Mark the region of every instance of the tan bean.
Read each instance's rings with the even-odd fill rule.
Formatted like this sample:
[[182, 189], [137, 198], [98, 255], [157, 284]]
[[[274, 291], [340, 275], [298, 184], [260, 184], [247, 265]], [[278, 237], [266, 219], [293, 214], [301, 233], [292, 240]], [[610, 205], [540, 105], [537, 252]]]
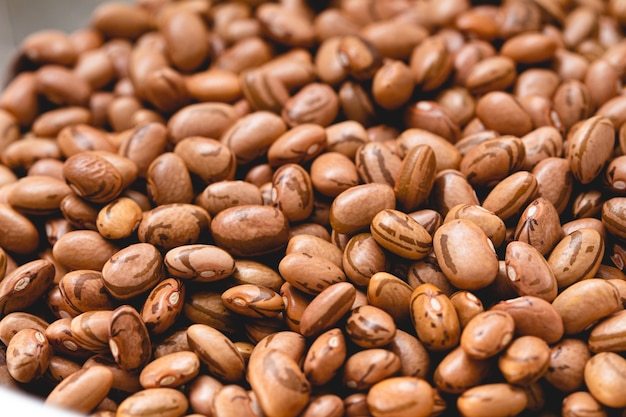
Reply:
[[[433, 240], [433, 248], [437, 258], [439, 266], [451, 283], [458, 288], [471, 290], [485, 287], [495, 280], [498, 267], [497, 257], [492, 243], [482, 229], [470, 220], [458, 219], [442, 225], [435, 233]], [[471, 253], [464, 250], [467, 245], [474, 249]], [[480, 250], [481, 255], [477, 256]]]
[[300, 331], [305, 337], [314, 336], [327, 329], [335, 325], [351, 308], [356, 296], [356, 290], [352, 284], [343, 282], [339, 282], [330, 285], [321, 291], [311, 301], [303, 310], [300, 320]]
[[306, 354], [303, 364], [303, 370], [309, 382], [313, 385], [318, 386], [323, 385], [330, 381], [336, 374], [344, 363], [346, 356], [346, 348], [345, 339], [340, 329], [336, 328], [327, 331], [321, 334], [314, 340]]
[[501, 416], [514, 415], [523, 411], [528, 402], [526, 394], [522, 389], [506, 383], [492, 383], [494, 384], [481, 385], [470, 389], [464, 392], [457, 400], [457, 406], [462, 415], [468, 417], [474, 417], [488, 415], [495, 416]]
[[120, 299], [128, 299], [133, 297], [152, 288], [161, 280], [163, 272], [162, 257], [158, 251], [153, 245], [146, 243], [138, 243], [129, 246], [115, 253], [106, 263], [102, 269], [102, 274], [105, 287], [113, 297]]
[[434, 408], [434, 399], [431, 386], [426, 381], [422, 379], [411, 377], [394, 377], [378, 383], [371, 388], [367, 395], [367, 404], [374, 417], [397, 416], [413, 416], [418, 417], [431, 415]]
[[185, 287], [181, 281], [173, 278], [167, 278], [155, 286], [147, 297], [141, 309], [140, 313], [141, 317], [151, 334], [160, 334], [170, 329], [178, 318], [183, 309], [185, 296]]
[[401, 364], [397, 355], [387, 350], [378, 348], [360, 350], [348, 357], [344, 365], [342, 380], [344, 385], [350, 389], [355, 390], [366, 390], [370, 388], [375, 384], [388, 378], [395, 374], [400, 369]]
[[346, 280], [345, 274], [335, 263], [325, 258], [318, 256], [314, 256], [307, 253], [291, 253], [283, 258], [279, 263], [278, 269], [283, 279], [293, 285], [298, 289], [308, 294], [315, 295], [332, 285]]
[[[164, 250], [168, 250], [186, 244], [194, 244], [203, 238], [208, 232], [211, 221], [209, 214], [201, 207], [190, 204], [175, 203], [159, 206], [145, 213], [137, 229], [137, 235], [140, 242], [154, 245]], [[176, 228], [172, 227], [172, 222], [176, 223]]]
[[474, 359], [467, 354], [464, 349], [460, 347], [456, 347], [443, 358], [434, 371], [433, 380], [435, 387], [443, 392], [460, 394], [473, 387], [480, 385], [490, 375], [493, 365], [493, 360], [478, 359]]
[[459, 321], [453, 306], [448, 297], [435, 286], [431, 284], [422, 284], [415, 288], [412, 294], [410, 304], [410, 310], [412, 322], [419, 339], [428, 350], [435, 351], [447, 350], [457, 345], [461, 333]]
[[[601, 235], [596, 230], [584, 228], [573, 232], [562, 239], [558, 242], [548, 257], [548, 263], [552, 269], [556, 278], [559, 288], [564, 288], [570, 285], [583, 280], [594, 277], [605, 251], [604, 242]], [[581, 248], [584, 248], [582, 253], [579, 252]]]
[[14, 380], [23, 383], [27, 383], [37, 379], [43, 375], [47, 369], [52, 352], [49, 344], [43, 332], [35, 329], [26, 328], [17, 332], [10, 341], [7, 347], [7, 368], [9, 373]]
[[195, 245], [185, 245], [176, 247], [169, 250], [164, 257], [164, 262], [169, 274], [179, 278], [202, 282], [210, 282], [223, 279], [231, 275], [235, 270], [235, 261], [229, 253], [215, 246], [209, 245], [197, 244]]
[[186, 412], [188, 408], [188, 401], [185, 395], [181, 391], [171, 388], [149, 388], [130, 395], [119, 404], [116, 414], [122, 417], [130, 417], [145, 414], [160, 415], [164, 417], [182, 417]]
[[276, 349], [271, 349], [259, 355], [256, 359], [251, 358], [248, 367], [249, 382], [257, 398], [262, 410], [265, 414], [281, 416], [295, 416], [304, 409], [309, 400], [311, 388], [309, 383], [300, 369], [297, 363], [286, 354]]
[[[556, 298], [553, 302], [553, 306], [562, 317], [565, 331], [565, 334], [572, 335], [580, 332], [586, 329], [598, 320], [622, 309], [622, 305], [617, 288], [607, 281], [595, 278], [590, 278], [573, 284], [564, 289]], [[594, 306], [593, 308], [583, 308], [587, 305]], [[580, 296], [581, 292], [586, 293], [585, 297]]]
[[134, 307], [127, 305], [123, 305], [114, 310], [111, 316], [109, 326], [109, 346], [113, 357], [116, 363], [123, 369], [130, 372], [135, 372], [144, 367], [150, 359], [152, 352], [150, 336], [147, 328], [140, 315]]
[[372, 236], [377, 243], [391, 252], [408, 259], [417, 260], [424, 258], [430, 249], [432, 244], [432, 239], [429, 233], [416, 221], [407, 215], [399, 211], [391, 209], [384, 209], [377, 213], [372, 220], [370, 227]]
[[[330, 209], [330, 222], [333, 229], [340, 233], [347, 233], [351, 234], [362, 230], [371, 224], [371, 221], [378, 212], [385, 209], [395, 209], [395, 194], [390, 186], [383, 184], [365, 184], [353, 187], [341, 193], [334, 199]], [[373, 193], [379, 196], [375, 202], [371, 202], [367, 205], [363, 204], [367, 199]], [[363, 210], [366, 206], [367, 210]]]
[[513, 339], [513, 335], [515, 328], [515, 322], [512, 316], [505, 311], [486, 311], [475, 316], [466, 326], [461, 334], [460, 341], [461, 346], [469, 356], [475, 359], [485, 359], [496, 355], [505, 349]]
[[70, 375], [56, 386], [47, 396], [45, 401], [45, 405], [60, 407], [82, 413], [90, 413], [108, 394], [112, 386], [113, 380], [113, 374], [109, 369], [101, 366], [94, 366], [89, 368], [80, 370]]
[[603, 405], [614, 408], [624, 407], [626, 402], [620, 394], [619, 383], [624, 377], [623, 372], [626, 362], [622, 357], [615, 353], [609, 352], [601, 352], [591, 357], [585, 365], [584, 372], [584, 380], [591, 394]]

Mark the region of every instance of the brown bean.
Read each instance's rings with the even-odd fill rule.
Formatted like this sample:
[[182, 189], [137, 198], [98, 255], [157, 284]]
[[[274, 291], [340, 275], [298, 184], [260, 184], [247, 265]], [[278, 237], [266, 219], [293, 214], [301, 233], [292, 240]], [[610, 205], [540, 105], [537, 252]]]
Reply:
[[[397, 416], [412, 416], [419, 417], [431, 415], [434, 408], [434, 399], [431, 386], [421, 378], [406, 377], [396, 377], [387, 379], [372, 386], [367, 395], [367, 403], [369, 409], [374, 417]], [[402, 409], [401, 414], [397, 411]]]
[[515, 323], [511, 315], [505, 311], [486, 311], [475, 316], [464, 328], [460, 338], [460, 345], [471, 358], [478, 359], [485, 359], [496, 355], [507, 347], [512, 340], [515, 327]]
[[245, 366], [243, 358], [230, 339], [218, 330], [206, 325], [200, 324], [194, 324], [187, 329], [187, 335], [191, 349], [197, 354], [201, 362], [207, 365], [210, 372], [224, 382], [238, 382], [243, 376]]
[[42, 376], [47, 369], [51, 354], [50, 345], [42, 331], [34, 329], [26, 328], [17, 332], [13, 337], [7, 346], [7, 368], [9, 373], [14, 380], [23, 383], [28, 383]]
[[344, 385], [350, 389], [355, 390], [366, 390], [370, 388], [375, 384], [388, 378], [395, 374], [401, 367], [400, 361], [397, 355], [385, 349], [377, 348], [372, 348], [359, 351], [348, 357], [344, 365], [342, 380]]
[[136, 309], [128, 305], [123, 305], [114, 310], [111, 316], [109, 324], [109, 334], [108, 341], [112, 356], [117, 364], [123, 369], [130, 372], [135, 372], [144, 367], [148, 362], [152, 354], [151, 342], [147, 327]]

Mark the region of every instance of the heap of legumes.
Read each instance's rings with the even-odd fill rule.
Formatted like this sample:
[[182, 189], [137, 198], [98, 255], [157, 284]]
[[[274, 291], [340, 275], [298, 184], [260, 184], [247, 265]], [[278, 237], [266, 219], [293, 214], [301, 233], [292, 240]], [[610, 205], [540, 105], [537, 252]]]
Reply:
[[105, 3], [93, 11], [88, 24], [71, 34], [50, 29], [31, 34], [20, 45], [14, 73], [0, 96], [0, 386], [38, 396], [47, 404], [96, 417], [131, 416], [279, 417], [578, 416], [626, 416], [626, 88], [626, 2], [619, 0], [505, 0], [501, 2], [458, 0], [238, 0], [137, 0], [132, 3]]

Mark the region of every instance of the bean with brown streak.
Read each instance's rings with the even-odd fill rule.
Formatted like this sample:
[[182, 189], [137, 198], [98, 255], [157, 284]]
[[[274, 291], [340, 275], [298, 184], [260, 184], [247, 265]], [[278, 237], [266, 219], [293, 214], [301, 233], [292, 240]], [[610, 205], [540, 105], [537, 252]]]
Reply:
[[569, 163], [565, 158], [549, 157], [536, 164], [531, 172], [537, 180], [538, 184], [538, 196], [545, 198], [553, 204], [559, 214], [562, 214], [569, 202], [573, 189], [574, 182]]
[[604, 255], [605, 250], [604, 241], [600, 233], [593, 229], [584, 228], [575, 231], [561, 239], [554, 247], [548, 258], [548, 263], [553, 271], [557, 281], [559, 288], [564, 288], [586, 279], [594, 277]]
[[123, 188], [123, 181], [122, 174], [118, 168], [103, 156], [93, 152], [89, 151], [79, 153], [70, 157], [65, 161], [63, 169], [63, 174], [66, 180], [73, 191], [80, 196], [91, 202], [98, 203], [106, 203], [111, 201], [121, 193]]
[[105, 310], [114, 308], [113, 300], [109, 296], [104, 287], [104, 283], [101, 272], [90, 270], [76, 270], [69, 272], [61, 277], [58, 284], [61, 295], [67, 304], [80, 313], [92, 310]]
[[388, 146], [384, 143], [375, 142], [371, 142], [362, 146], [357, 150], [354, 161], [360, 178], [364, 183], [377, 183], [386, 184], [392, 186], [394, 185], [398, 176], [402, 162], [399, 156]]
[[131, 236], [139, 226], [143, 214], [140, 206], [132, 199], [125, 197], [121, 197], [105, 205], [99, 212], [96, 223], [99, 233], [108, 239], [121, 239]]
[[59, 106], [65, 105], [74, 106], [85, 106], [92, 91], [91, 87], [85, 79], [78, 77], [70, 70], [61, 66], [48, 64], [41, 67], [35, 72], [35, 86], [38, 92], [53, 103]]
[[492, 211], [506, 222], [522, 210], [531, 201], [537, 197], [538, 189], [538, 182], [534, 175], [526, 171], [518, 171], [506, 177], [492, 189], [483, 201], [482, 206], [486, 209]]
[[348, 357], [344, 365], [342, 379], [343, 383], [348, 389], [361, 391], [369, 389], [375, 384], [392, 376], [400, 370], [401, 364], [398, 356], [392, 352], [385, 349], [377, 348], [361, 350]]
[[599, 175], [602, 169], [608, 161], [614, 146], [615, 128], [609, 119], [601, 116], [596, 116], [585, 120], [578, 126], [569, 139], [566, 154], [573, 174], [576, 179], [583, 184], [588, 184]]
[[413, 325], [419, 339], [429, 351], [440, 351], [450, 349], [458, 344], [461, 331], [459, 320], [453, 305], [447, 296], [443, 293], [435, 286], [431, 284], [422, 284], [415, 288], [412, 294], [410, 302], [410, 312]]
[[23, 383], [28, 383], [42, 376], [47, 369], [52, 352], [49, 344], [43, 332], [39, 330], [27, 328], [19, 331], [13, 336], [7, 346], [7, 368], [9, 373], [14, 380]]
[[521, 296], [529, 295], [538, 297], [551, 303], [557, 295], [558, 289], [558, 284], [557, 279], [549, 263], [539, 251], [529, 244], [521, 241], [515, 241], [509, 243], [506, 248], [505, 258], [507, 275], [516, 291]]
[[503, 179], [507, 176], [517, 171], [523, 166], [525, 159], [525, 148], [521, 140], [512, 136], [501, 136], [501, 137], [485, 141], [472, 149], [465, 155], [461, 161], [459, 168], [461, 172], [465, 175], [470, 183], [475, 186], [492, 186]]
[[395, 335], [396, 327], [393, 317], [380, 308], [369, 305], [363, 305], [352, 310], [347, 318], [346, 331], [351, 340], [356, 344], [364, 348], [375, 348], [384, 346], [390, 343]]
[[531, 245], [543, 255], [547, 255], [564, 235], [561, 227], [559, 214], [553, 204], [545, 198], [539, 197], [531, 202], [522, 213], [517, 225], [514, 236], [515, 240], [522, 241]]
[[38, 330], [45, 333], [46, 330], [49, 325], [45, 320], [33, 314], [22, 312], [13, 312], [5, 315], [0, 321], [0, 340], [6, 347], [14, 335], [19, 331], [26, 328], [30, 328]]
[[165, 265], [170, 275], [180, 278], [201, 282], [211, 282], [223, 279], [231, 275], [235, 270], [235, 262], [231, 255], [227, 252], [213, 245], [196, 244], [178, 246], [169, 250], [164, 257]]
[[109, 328], [109, 346], [112, 355], [116, 363], [123, 369], [130, 372], [138, 371], [144, 367], [150, 359], [152, 352], [150, 335], [145, 324], [137, 310], [131, 306], [127, 305], [123, 305], [114, 310], [110, 319]]
[[205, 210], [198, 206], [190, 204], [175, 203], [159, 206], [145, 213], [137, 229], [137, 235], [140, 242], [145, 243], [149, 243], [163, 250], [168, 250], [182, 245], [193, 244], [201, 241], [208, 233], [211, 222], [210, 216]]
[[275, 349], [270, 349], [255, 357], [251, 357], [248, 367], [248, 380], [257, 398], [263, 412], [267, 415], [274, 415], [278, 417], [290, 417], [298, 415], [304, 408], [309, 401], [311, 390], [310, 384], [296, 362], [287, 354]]
[[319, 386], [326, 384], [335, 376], [344, 363], [346, 356], [346, 348], [345, 339], [342, 331], [338, 328], [334, 328], [323, 333], [314, 340], [308, 350], [303, 363], [303, 370], [307, 379], [312, 385]]
[[343, 268], [348, 280], [359, 286], [366, 286], [372, 276], [376, 273], [385, 271], [388, 263], [386, 254], [382, 247], [378, 244], [370, 233], [360, 233], [351, 237], [347, 243], [343, 253]]
[[602, 320], [594, 326], [589, 335], [588, 344], [590, 350], [595, 353], [600, 352], [620, 352], [624, 350], [625, 341], [624, 334], [624, 326], [626, 323], [626, 311], [621, 310]]
[[511, 86], [515, 81], [517, 74], [514, 60], [507, 56], [499, 56], [487, 57], [472, 66], [467, 75], [464, 85], [474, 94], [483, 94], [495, 91], [504, 90]]
[[313, 185], [309, 174], [305, 169], [298, 165], [289, 163], [281, 166], [275, 171], [273, 176], [271, 196], [273, 205], [281, 210], [290, 222], [305, 220], [311, 215], [313, 209], [314, 197]]
[[303, 310], [300, 320], [300, 331], [305, 337], [314, 336], [333, 326], [351, 309], [356, 297], [356, 289], [351, 283], [339, 282], [329, 286], [317, 294]]
[[442, 85], [447, 79], [451, 73], [452, 67], [452, 63], [450, 55], [446, 47], [443, 37], [439, 36], [430, 36], [425, 39], [418, 45], [413, 50], [410, 56], [409, 63], [414, 75], [416, 83], [423, 91], [433, 91]]
[[157, 206], [162, 205], [178, 203], [186, 204], [191, 202], [193, 198], [193, 186], [191, 177], [184, 160], [177, 154], [170, 152], [159, 154], [149, 165], [147, 170], [146, 177], [147, 182], [146, 187], [147, 193], [150, 198]]
[[274, 140], [269, 147], [267, 154], [268, 162], [274, 167], [290, 163], [303, 163], [313, 159], [324, 150], [326, 139], [326, 132], [322, 126], [310, 123], [303, 123], [287, 131]]
[[[442, 225], [435, 233], [433, 237], [433, 248], [440, 268], [453, 285], [461, 289], [473, 290], [485, 287], [494, 281], [498, 268], [498, 260], [492, 243], [480, 227], [470, 220], [458, 219]], [[465, 249], [468, 245], [475, 249], [470, 253], [466, 252]]]
[[162, 257], [156, 247], [148, 243], [137, 243], [128, 246], [118, 251], [113, 255], [109, 259], [102, 268], [102, 275], [105, 287], [110, 294], [116, 299], [125, 300], [154, 288], [163, 276], [163, 264]]
[[473, 317], [485, 311], [482, 301], [470, 291], [461, 290], [454, 293], [449, 297], [458, 315], [461, 328], [462, 330]]
[[151, 334], [162, 334], [171, 328], [176, 321], [183, 309], [185, 296], [185, 286], [180, 280], [172, 278], [167, 278], [162, 281], [153, 288], [148, 295], [141, 309], [140, 313], [141, 317]]
[[310, 123], [316, 124], [325, 127], [329, 125], [334, 121], [338, 114], [339, 108], [339, 101], [337, 95], [333, 89], [326, 84], [316, 83], [311, 83], [302, 88], [298, 93], [291, 97], [286, 101], [281, 113], [283, 119], [291, 128], [301, 124]]
[[242, 284], [227, 289], [222, 295], [222, 299], [226, 307], [232, 311], [247, 317], [258, 318], [276, 317], [284, 310], [284, 304], [280, 295], [268, 288], [249, 284]]
[[567, 393], [577, 390], [582, 386], [584, 379], [584, 369], [586, 362], [590, 359], [591, 355], [586, 343], [580, 339], [570, 338], [564, 338], [556, 344], [551, 347], [550, 358], [548, 370], [544, 376], [545, 380], [561, 391]]
[[372, 220], [370, 227], [371, 234], [375, 241], [381, 246], [393, 253], [407, 259], [416, 260], [423, 259], [428, 253], [432, 246], [432, 238], [426, 229], [408, 215], [397, 210], [389, 209], [384, 209], [377, 213]]
[[244, 360], [230, 339], [218, 330], [210, 326], [202, 324], [194, 324], [187, 329], [187, 335], [190, 347], [198, 356], [201, 362], [207, 365], [210, 372], [222, 381], [227, 382], [236, 382], [242, 379], [245, 367]]
[[311, 255], [307, 253], [290, 253], [279, 261], [278, 269], [283, 279], [291, 284], [298, 289], [304, 292], [315, 296], [325, 289], [334, 284], [346, 281], [346, 277], [341, 268], [331, 261], [324, 257]]
[[0, 313], [5, 314], [26, 309], [35, 303], [38, 298], [42, 296], [54, 281], [55, 268], [53, 263], [44, 259], [37, 259], [32, 261], [24, 263], [9, 273], [5, 275], [0, 284]]

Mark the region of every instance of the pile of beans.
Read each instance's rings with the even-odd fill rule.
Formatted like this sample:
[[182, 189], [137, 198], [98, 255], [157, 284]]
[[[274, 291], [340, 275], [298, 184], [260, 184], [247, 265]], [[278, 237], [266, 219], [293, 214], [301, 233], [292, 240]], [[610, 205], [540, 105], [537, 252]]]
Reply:
[[70, 34], [50, 29], [32, 34], [21, 43], [14, 73], [0, 97], [0, 386], [40, 396], [48, 404], [95, 416], [419, 417], [432, 416], [625, 416], [626, 412], [626, 154], [626, 2], [619, 0], [506, 0], [501, 3], [461, 0], [284, 0], [280, 1], [138, 0], [132, 4], [107, 2], [93, 11], [89, 26]]

